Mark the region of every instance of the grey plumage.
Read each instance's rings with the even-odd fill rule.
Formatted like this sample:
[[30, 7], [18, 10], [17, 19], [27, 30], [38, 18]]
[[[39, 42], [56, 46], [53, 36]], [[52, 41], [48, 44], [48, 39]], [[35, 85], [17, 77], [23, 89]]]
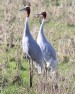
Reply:
[[[28, 57], [30, 68], [30, 87], [32, 87], [33, 73], [33, 61], [35, 61], [37, 63], [38, 67], [37, 66], [38, 72], [39, 75], [41, 73], [41, 69], [43, 65], [44, 61], [43, 55], [41, 50], [39, 46], [35, 41], [32, 36], [29, 29], [28, 21], [30, 13], [30, 5], [29, 7], [30, 3], [29, 5], [19, 11], [24, 11], [24, 10], [28, 13], [26, 15], [25, 26], [23, 36], [22, 42], [23, 52], [24, 54], [25, 52], [27, 59]], [[30, 60], [32, 60], [32, 63], [30, 63]]]
[[29, 29], [28, 20], [30, 18], [26, 17], [25, 26], [24, 30], [23, 37], [22, 41], [23, 51], [27, 56], [28, 58], [33, 60], [34, 61], [38, 64], [38, 74], [39, 72], [39, 68], [40, 66], [40, 70], [41, 72], [41, 68], [42, 66], [44, 61], [43, 57], [42, 52], [39, 46], [35, 41], [32, 36]]
[[56, 53], [52, 45], [50, 45], [52, 44], [48, 42], [43, 32], [44, 20], [46, 19], [43, 19], [42, 21], [42, 25], [41, 23], [39, 34], [38, 32], [37, 42], [41, 49], [44, 57], [45, 62], [47, 63], [47, 67], [50, 67], [51, 68], [51, 72], [55, 71], [57, 67], [58, 64], [56, 56]]

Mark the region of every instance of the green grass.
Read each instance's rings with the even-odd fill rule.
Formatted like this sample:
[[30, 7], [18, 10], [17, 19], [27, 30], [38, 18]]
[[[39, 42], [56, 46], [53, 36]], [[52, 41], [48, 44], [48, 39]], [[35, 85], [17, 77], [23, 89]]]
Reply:
[[16, 85], [10, 85], [10, 88], [8, 85], [2, 92], [2, 94], [27, 94], [26, 91], [26, 89], [24, 87]]
[[70, 69], [70, 65], [67, 63], [63, 63], [59, 64], [58, 68], [59, 66], [59, 71], [65, 76]]
[[[19, 69], [18, 72], [21, 78], [21, 81], [20, 86], [16, 84], [17, 85], [14, 84], [13, 86], [12, 81], [14, 77], [17, 73], [17, 70], [16, 61], [13, 61], [15, 59], [11, 59], [14, 57], [14, 58], [16, 57], [12, 55], [15, 54], [16, 50], [15, 48], [11, 48], [13, 49], [9, 49], [8, 53], [7, 51], [8, 55], [7, 53], [8, 61], [6, 69], [6, 71], [4, 74], [2, 71], [3, 78], [4, 76], [7, 80], [7, 81], [6, 85], [2, 91], [2, 94], [21, 94], [18, 92], [20, 92], [19, 88], [22, 88], [23, 90], [23, 88], [28, 86], [29, 88], [29, 65], [26, 59], [25, 61], [22, 57], [23, 56], [19, 56], [21, 57], [21, 63], [24, 69], [23, 70]], [[22, 93], [25, 94], [27, 93]], [[1, 55], [2, 55], [2, 54], [1, 53]], [[22, 55], [22, 54], [21, 53], [21, 55]], [[2, 59], [3, 59], [3, 58], [2, 57]], [[1, 61], [2, 61], [2, 60], [1, 59]], [[25, 92], [26, 92], [26, 91], [25, 90]], [[12, 61], [11, 61], [11, 60], [12, 60]]]

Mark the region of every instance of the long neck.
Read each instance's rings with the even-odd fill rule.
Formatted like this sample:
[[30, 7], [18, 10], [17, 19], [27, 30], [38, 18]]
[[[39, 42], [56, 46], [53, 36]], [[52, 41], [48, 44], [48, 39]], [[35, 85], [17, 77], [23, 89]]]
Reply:
[[44, 18], [42, 21], [42, 23], [40, 27], [40, 33], [43, 33], [44, 22]]
[[43, 38], [45, 39], [44, 32], [43, 34], [44, 23], [44, 19], [43, 19], [40, 27], [40, 31], [39, 32], [38, 37]]
[[24, 32], [24, 36], [29, 35], [30, 35], [29, 25], [28, 24], [28, 19], [30, 18], [26, 17], [25, 24]]

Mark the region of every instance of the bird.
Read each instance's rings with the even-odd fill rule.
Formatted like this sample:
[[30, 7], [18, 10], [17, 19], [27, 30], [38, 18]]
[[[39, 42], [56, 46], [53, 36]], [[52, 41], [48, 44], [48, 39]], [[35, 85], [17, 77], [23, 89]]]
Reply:
[[47, 15], [45, 11], [39, 13], [38, 14], [36, 14], [40, 16], [40, 14], [43, 18], [40, 28], [37, 38], [37, 42], [41, 49], [43, 54], [44, 59], [46, 63], [46, 67], [52, 69], [50, 71], [51, 73], [55, 73], [56, 68], [57, 70], [58, 60], [57, 62], [56, 52], [52, 45], [46, 38], [43, 31], [44, 27], [44, 23]]
[[[38, 74], [41, 74], [41, 70], [43, 65], [44, 60], [42, 52], [39, 46], [35, 40], [33, 38], [30, 32], [28, 21], [29, 21], [30, 11], [30, 6], [26, 5], [25, 7], [20, 10], [21, 11], [26, 11], [26, 15], [25, 24], [23, 36], [22, 41], [23, 52], [25, 53], [27, 58], [28, 58], [29, 62], [30, 65], [30, 59], [35, 62], [36, 62], [38, 66], [37, 71], [38, 69]], [[29, 86], [32, 87], [32, 84]], [[31, 70], [29, 71], [31, 72]], [[31, 74], [32, 73], [30, 73], [30, 74]]]

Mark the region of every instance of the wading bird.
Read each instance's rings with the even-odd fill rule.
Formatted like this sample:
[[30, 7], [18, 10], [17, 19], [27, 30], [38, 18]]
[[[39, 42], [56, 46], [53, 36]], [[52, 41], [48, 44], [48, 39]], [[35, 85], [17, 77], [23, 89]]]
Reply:
[[[38, 74], [42, 73], [41, 72], [41, 69], [43, 65], [43, 63], [44, 61], [42, 52], [39, 46], [33, 38], [30, 32], [29, 28], [28, 19], [29, 21], [30, 12], [30, 8], [31, 7], [27, 6], [26, 7], [20, 10], [21, 11], [26, 11], [26, 15], [25, 26], [24, 30], [23, 37], [22, 41], [23, 51], [26, 55], [29, 61], [29, 65], [30, 63], [30, 58], [33, 62], [34, 60], [37, 64], [38, 66], [37, 70], [38, 68]], [[31, 66], [30, 69], [30, 87], [32, 87], [32, 75]]]
[[[41, 14], [43, 16], [42, 25], [41, 23], [39, 34], [38, 32], [37, 42], [41, 49], [44, 57], [44, 59], [46, 63], [46, 67], [48, 68], [48, 66], [51, 70], [51, 73], [55, 73], [56, 67], [57, 69], [58, 61], [57, 63], [56, 53], [52, 45], [50, 45], [52, 44], [48, 42], [43, 32], [44, 22], [46, 18], [46, 12], [41, 12], [38, 14], [36, 14], [40, 16]], [[46, 71], [47, 73], [47, 70]]]

